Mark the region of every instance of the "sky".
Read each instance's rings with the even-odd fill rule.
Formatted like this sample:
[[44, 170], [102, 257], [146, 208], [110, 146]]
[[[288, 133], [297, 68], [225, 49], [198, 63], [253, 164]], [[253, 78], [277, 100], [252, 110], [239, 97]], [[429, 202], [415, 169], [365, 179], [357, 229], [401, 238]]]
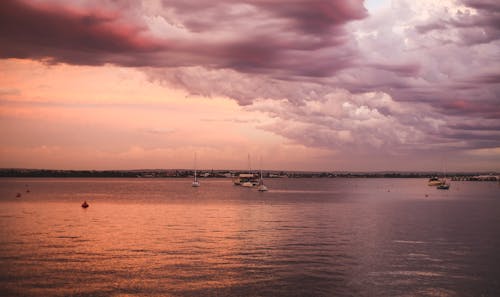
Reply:
[[178, 0], [124, 1], [2, 0], [0, 6], [0, 168], [102, 169], [193, 168], [195, 152], [199, 169], [257, 169], [328, 171], [500, 171], [500, 3], [496, 0], [369, 0], [246, 0], [216, 0], [212, 1]]

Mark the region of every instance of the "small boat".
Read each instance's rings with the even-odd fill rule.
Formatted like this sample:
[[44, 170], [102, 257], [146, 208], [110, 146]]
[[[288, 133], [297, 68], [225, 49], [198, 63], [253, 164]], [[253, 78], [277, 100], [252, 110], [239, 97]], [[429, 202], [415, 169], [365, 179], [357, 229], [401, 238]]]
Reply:
[[451, 185], [447, 182], [446, 175], [446, 166], [442, 166], [445, 168], [443, 176], [443, 178], [439, 181], [442, 183], [437, 186], [437, 189], [442, 190], [449, 190], [450, 186]]
[[192, 183], [192, 187], [200, 187], [200, 182], [197, 180], [196, 175], [195, 173], [194, 181]]
[[200, 187], [200, 183], [197, 178], [197, 173], [195, 168], [194, 173], [194, 179], [192, 183], [192, 187]]
[[433, 177], [431, 178], [430, 178], [428, 182], [428, 186], [438, 186], [443, 184], [443, 181], [441, 180], [437, 177]]
[[233, 181], [234, 185], [238, 185], [244, 187], [253, 187], [257, 185], [258, 181], [257, 174], [254, 174], [251, 169], [250, 156], [249, 154], [248, 157], [248, 162], [249, 172], [247, 173], [240, 173], [234, 176], [233, 177]]
[[[268, 189], [264, 184], [264, 182], [262, 172], [262, 168], [260, 171], [260, 174], [258, 186], [258, 191], [263, 192], [268, 191]], [[262, 164], [262, 159], [261, 162]]]
[[449, 184], [445, 183], [440, 185], [439, 186], [438, 184], [437, 189], [444, 190], [449, 190], [450, 186]]
[[237, 175], [236, 174], [233, 178], [233, 181], [234, 185], [237, 185], [245, 187], [252, 187], [258, 184], [258, 181], [256, 175], [252, 173], [241, 173]]
[[88, 208], [89, 206], [89, 204], [85, 201], [84, 201], [81, 206], [83, 208]]
[[254, 186], [254, 184], [252, 182], [248, 181], [241, 184], [242, 187], [250, 187], [250, 188]]
[[439, 185], [438, 184], [437, 189], [442, 190], [449, 190], [450, 186], [450, 182], [449, 184], [446, 180], [446, 178], [445, 178], [441, 180], [442, 182], [443, 183]]
[[200, 187], [200, 183], [197, 179], [196, 160], [197, 162], [196, 154], [195, 152], [195, 158], [194, 175], [194, 179], [192, 183], [192, 187]]
[[268, 191], [268, 188], [262, 183], [263, 184], [259, 184], [258, 189], [258, 191], [263, 192]]

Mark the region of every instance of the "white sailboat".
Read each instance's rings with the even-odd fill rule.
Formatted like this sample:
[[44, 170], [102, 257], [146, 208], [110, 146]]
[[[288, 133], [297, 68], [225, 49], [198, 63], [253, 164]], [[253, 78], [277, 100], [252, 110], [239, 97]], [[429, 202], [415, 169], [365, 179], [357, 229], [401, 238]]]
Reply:
[[197, 163], [196, 165], [197, 157], [195, 152], [194, 172], [194, 179], [192, 183], [192, 187], [200, 187], [200, 183], [197, 178], [197, 169], [196, 167]]
[[[451, 183], [447, 182], [446, 175], [446, 166], [444, 165], [444, 175], [442, 180], [441, 178], [441, 184], [437, 186], [437, 189], [444, 190], [449, 190], [450, 186], [450, 184]], [[443, 161], [443, 165], [444, 163], [445, 165], [445, 161]]]
[[247, 174], [241, 174], [239, 175], [240, 183], [241, 186], [250, 188], [254, 187], [257, 183], [256, 178], [255, 180], [255, 175], [253, 174], [251, 169], [250, 154], [248, 154], [248, 161], [249, 173]]
[[261, 164], [260, 175], [258, 185], [258, 191], [262, 192], [267, 191], [268, 191], [268, 189], [264, 184], [263, 176], [262, 171], [262, 157], [261, 160]]
[[268, 189], [264, 184], [264, 183], [262, 175], [262, 171], [261, 169], [260, 176], [258, 187], [258, 191], [262, 192], [267, 191], [268, 191]]

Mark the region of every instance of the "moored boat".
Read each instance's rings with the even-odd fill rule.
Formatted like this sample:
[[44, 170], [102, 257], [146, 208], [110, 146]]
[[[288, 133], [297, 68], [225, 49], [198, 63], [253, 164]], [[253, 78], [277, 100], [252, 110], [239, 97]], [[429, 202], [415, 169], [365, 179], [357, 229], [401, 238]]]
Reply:
[[444, 190], [448, 190], [450, 187], [450, 185], [446, 183], [444, 183], [442, 184], [437, 186], [437, 189]]
[[[262, 171], [262, 169], [260, 169], [260, 173], [258, 187], [258, 191], [263, 192], [268, 190], [268, 189], [264, 184], [263, 176]], [[262, 163], [262, 159], [261, 162]], [[262, 166], [262, 164], [260, 165]]]
[[437, 177], [431, 177], [428, 182], [428, 186], [438, 186], [444, 184], [443, 180], [442, 180]]
[[256, 175], [252, 173], [242, 173], [233, 177], [233, 181], [234, 185], [238, 185], [246, 187], [252, 187], [258, 184], [258, 179]]
[[195, 152], [194, 169], [194, 179], [192, 183], [192, 187], [200, 187], [200, 183], [197, 178], [197, 167], [196, 169], [197, 157]]

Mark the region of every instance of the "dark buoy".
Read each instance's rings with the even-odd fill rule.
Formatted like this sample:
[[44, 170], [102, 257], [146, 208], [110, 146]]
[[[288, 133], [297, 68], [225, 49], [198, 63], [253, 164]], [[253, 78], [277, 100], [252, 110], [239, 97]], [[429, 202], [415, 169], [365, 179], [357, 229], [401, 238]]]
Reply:
[[89, 204], [85, 201], [84, 201], [81, 206], [83, 208], [88, 208], [89, 206]]
[[21, 197], [21, 193], [17, 193], [16, 196], [17, 198]]

